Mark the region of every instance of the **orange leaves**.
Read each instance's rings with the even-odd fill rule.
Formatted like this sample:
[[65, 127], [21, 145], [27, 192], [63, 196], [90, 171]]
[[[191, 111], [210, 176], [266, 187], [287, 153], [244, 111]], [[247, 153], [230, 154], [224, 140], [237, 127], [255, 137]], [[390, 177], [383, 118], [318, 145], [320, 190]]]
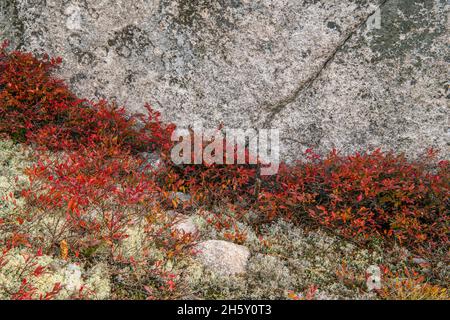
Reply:
[[16, 233], [12, 235], [10, 241], [11, 239], [11, 244], [13, 247], [23, 245], [27, 247], [31, 247], [31, 244], [29, 240], [29, 236], [25, 234], [21, 233]]
[[67, 206], [68, 211], [75, 211], [77, 208], [77, 203], [75, 198], [73, 198], [69, 200]]
[[178, 200], [177, 198], [173, 198], [171, 201], [173, 207], [175, 210], [178, 206], [179, 201]]
[[296, 293], [293, 291], [288, 291], [288, 298], [292, 300], [302, 300], [301, 296]]
[[247, 232], [243, 231], [242, 232], [236, 224], [234, 224], [233, 229], [234, 230], [224, 232], [224, 234], [223, 234], [225, 238], [226, 239], [237, 244], [244, 244], [247, 238]]
[[347, 208], [347, 209], [341, 212], [341, 217], [343, 222], [346, 223], [349, 219], [350, 221], [351, 215], [352, 217], [351, 212], [351, 208]]
[[68, 251], [69, 253], [68, 245], [66, 240], [62, 240], [60, 243], [60, 253], [61, 259], [66, 260], [68, 259]]

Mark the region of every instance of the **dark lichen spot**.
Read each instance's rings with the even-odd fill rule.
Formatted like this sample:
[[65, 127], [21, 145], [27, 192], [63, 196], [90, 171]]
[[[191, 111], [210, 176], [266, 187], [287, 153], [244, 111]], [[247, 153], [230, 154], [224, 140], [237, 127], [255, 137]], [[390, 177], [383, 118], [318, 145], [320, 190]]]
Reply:
[[132, 53], [139, 55], [143, 54], [151, 44], [151, 42], [147, 34], [143, 30], [138, 27], [134, 25], [129, 25], [124, 28], [114, 33], [114, 37], [108, 40], [107, 42], [110, 47], [115, 47], [115, 50], [118, 55], [126, 58], [127, 57], [131, 56]]
[[90, 17], [96, 20], [97, 19], [99, 18], [99, 14], [98, 13], [95, 9], [91, 8], [88, 8], [88, 12]]
[[77, 33], [72, 33], [67, 37], [67, 41], [70, 46], [73, 47], [79, 47], [81, 44], [81, 36]]
[[89, 52], [82, 52], [78, 57], [78, 62], [83, 65], [89, 65], [93, 64], [93, 63], [95, 59], [93, 54]]
[[410, 52], [419, 53], [423, 53], [428, 55], [433, 54], [430, 49], [434, 40], [445, 32], [447, 17], [445, 10], [438, 5], [440, 1], [420, 0], [397, 0], [395, 1], [390, 1], [381, 9], [381, 29], [372, 29], [371, 34], [373, 37], [370, 44], [373, 51], [379, 54], [378, 60], [382, 60], [388, 58], [401, 58]]
[[227, 11], [230, 12], [242, 6], [241, 0], [177, 0], [178, 8], [178, 14], [175, 18], [176, 22], [181, 25], [192, 28], [199, 28], [204, 27], [206, 22], [202, 15], [203, 11], [207, 10], [212, 22], [220, 28], [233, 28], [234, 26], [233, 19], [225, 14]]
[[335, 30], [341, 32], [341, 28], [340, 27], [337, 23], [330, 21], [327, 23], [327, 27], [330, 29]]
[[124, 80], [124, 83], [128, 85], [132, 85], [136, 80], [136, 73], [132, 71], [128, 71], [127, 74], [127, 75]]
[[17, 49], [23, 49], [24, 45], [24, 38], [25, 28], [24, 23], [19, 16], [19, 12], [18, 10], [16, 1], [8, 0], [6, 1], [2, 0], [0, 3], [0, 41], [8, 39], [12, 48]]
[[69, 80], [71, 84], [75, 84], [83, 80], [86, 80], [87, 78], [87, 76], [83, 73], [78, 73], [76, 74], [69, 79]]
[[306, 49], [308, 50], [302, 51], [301, 56], [302, 54], [302, 58], [306, 58], [311, 55], [311, 49]]

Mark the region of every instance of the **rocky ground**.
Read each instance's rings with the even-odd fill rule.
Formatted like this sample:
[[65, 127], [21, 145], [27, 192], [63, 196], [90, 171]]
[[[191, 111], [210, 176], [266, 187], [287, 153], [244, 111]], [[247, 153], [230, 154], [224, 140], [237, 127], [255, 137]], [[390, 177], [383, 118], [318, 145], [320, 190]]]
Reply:
[[[399, 247], [388, 247], [374, 240], [364, 246], [359, 245], [308, 225], [296, 226], [281, 220], [255, 228], [240, 221], [231, 227], [217, 228], [216, 218], [233, 220], [233, 214], [226, 209], [218, 207], [207, 210], [199, 207], [183, 211], [167, 211], [162, 213], [166, 219], [173, 221], [173, 229], [196, 235], [195, 255], [188, 256], [168, 262], [165, 269], [180, 274], [181, 292], [178, 299], [366, 299], [393, 298], [449, 298], [444, 288], [448, 285], [449, 271], [447, 264], [442, 260], [436, 263], [422, 259], [409, 253], [406, 249]], [[130, 285], [126, 269], [120, 276], [112, 276], [104, 262], [86, 264], [69, 262], [58, 256], [41, 255], [36, 263], [49, 269], [48, 273], [33, 284], [42, 292], [49, 291], [55, 282], [61, 282], [63, 289], [56, 298], [63, 299], [69, 297], [83, 286], [90, 287], [93, 299], [128, 298], [146, 298], [135, 293], [129, 294], [121, 289]], [[29, 149], [8, 140], [1, 140], [0, 145], [0, 193], [2, 197], [12, 192], [16, 195], [16, 206], [9, 201], [0, 200], [0, 218], [13, 214], [16, 207], [23, 206], [18, 190], [29, 185], [22, 169], [30, 165]], [[21, 284], [16, 281], [26, 257], [26, 249], [16, 249], [7, 254], [4, 265], [0, 270], [0, 298], [5, 298]], [[129, 237], [121, 243], [124, 254], [138, 259], [144, 246], [154, 256], [164, 254], [150, 243], [145, 242], [142, 220], [138, 220], [126, 230]], [[373, 266], [383, 266], [389, 268], [391, 274], [381, 277], [382, 292], [370, 291], [367, 285], [368, 274]], [[47, 219], [33, 233], [46, 236], [46, 225], [51, 225], [52, 212], [46, 212]], [[416, 271], [427, 280], [404, 274], [405, 268]], [[240, 235], [232, 238], [229, 234]], [[424, 286], [429, 280], [431, 284]]]

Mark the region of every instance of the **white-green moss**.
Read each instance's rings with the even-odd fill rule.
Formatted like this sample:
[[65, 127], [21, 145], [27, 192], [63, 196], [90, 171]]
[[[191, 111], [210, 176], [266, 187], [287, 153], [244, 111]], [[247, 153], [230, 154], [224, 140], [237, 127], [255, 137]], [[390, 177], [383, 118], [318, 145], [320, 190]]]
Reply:
[[87, 278], [84, 283], [88, 289], [93, 290], [93, 294], [92, 298], [100, 300], [103, 299], [109, 299], [111, 291], [111, 286], [108, 266], [103, 263], [99, 263], [92, 268], [87, 274]]
[[[308, 232], [285, 221], [280, 220], [262, 227], [258, 235], [247, 225], [241, 222], [236, 223], [240, 230], [246, 233], [246, 241], [242, 244], [249, 248], [252, 254], [248, 264], [246, 274], [238, 277], [222, 277], [209, 271], [204, 270], [200, 265], [192, 263], [187, 272], [187, 280], [200, 297], [213, 298], [240, 299], [244, 298], [255, 299], [272, 299], [287, 298], [290, 291], [301, 293], [311, 286], [317, 286], [316, 299], [350, 299], [375, 298], [375, 294], [368, 292], [365, 283], [365, 271], [371, 265], [389, 262], [391, 258], [384, 255], [380, 248], [368, 249], [360, 248], [350, 242], [337, 237], [330, 236], [320, 231], [312, 231]], [[223, 235], [227, 230], [218, 231], [212, 226], [206, 223], [206, 219], [213, 216], [210, 212], [194, 216], [201, 233], [202, 239], [217, 239], [226, 240]], [[262, 244], [261, 239], [265, 240], [268, 246]], [[338, 276], [340, 271], [344, 273], [343, 277]]]
[[[15, 208], [23, 206], [24, 202], [20, 197], [16, 197], [15, 193], [28, 186], [29, 182], [28, 178], [24, 173], [24, 169], [31, 164], [30, 155], [30, 150], [26, 147], [15, 143], [10, 140], [0, 140], [0, 218], [12, 212]], [[4, 197], [9, 195], [12, 194], [15, 199], [16, 204], [13, 204], [11, 197], [6, 201], [1, 199]]]
[[[95, 299], [107, 299], [110, 295], [110, 290], [109, 275], [107, 267], [103, 264], [99, 264], [85, 272], [82, 267], [74, 264], [68, 264], [64, 261], [44, 255], [38, 257], [31, 255], [25, 250], [15, 249], [9, 251], [3, 261], [4, 265], [0, 268], [0, 299], [7, 299], [11, 298], [11, 294], [18, 292], [23, 279], [27, 279], [28, 284], [35, 289], [33, 298], [37, 299], [42, 296], [51, 291], [58, 282], [62, 286], [55, 299], [67, 299], [78, 295], [80, 288], [85, 287], [84, 294], [89, 294], [87, 297]], [[32, 273], [39, 267], [45, 268], [43, 274], [36, 276]], [[32, 256], [33, 258], [31, 267], [27, 267], [26, 256]]]

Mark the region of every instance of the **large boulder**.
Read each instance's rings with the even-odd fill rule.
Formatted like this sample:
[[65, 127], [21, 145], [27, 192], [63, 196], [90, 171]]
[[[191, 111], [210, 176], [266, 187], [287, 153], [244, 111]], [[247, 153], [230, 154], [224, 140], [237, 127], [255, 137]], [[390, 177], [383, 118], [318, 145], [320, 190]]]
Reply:
[[223, 122], [226, 127], [260, 128], [269, 127], [281, 129], [283, 159], [296, 158], [307, 146], [323, 151], [335, 147], [349, 152], [378, 146], [415, 155], [429, 145], [440, 148], [448, 155], [449, 132], [448, 125], [448, 70], [447, 21], [449, 5], [443, 0], [199, 0], [9, 0], [0, 2], [0, 38], [10, 38], [15, 47], [64, 57], [60, 74], [79, 95], [91, 98], [110, 98], [127, 105], [130, 111], [140, 111], [145, 101], [162, 111], [164, 119], [185, 127], [201, 120], [208, 128]]
[[247, 247], [235, 244], [230, 242], [219, 240], [208, 240], [198, 244], [195, 248], [199, 251], [197, 257], [203, 265], [212, 271], [218, 274], [227, 276], [228, 275], [233, 275], [242, 274], [246, 272], [247, 263], [250, 256], [250, 252]]

